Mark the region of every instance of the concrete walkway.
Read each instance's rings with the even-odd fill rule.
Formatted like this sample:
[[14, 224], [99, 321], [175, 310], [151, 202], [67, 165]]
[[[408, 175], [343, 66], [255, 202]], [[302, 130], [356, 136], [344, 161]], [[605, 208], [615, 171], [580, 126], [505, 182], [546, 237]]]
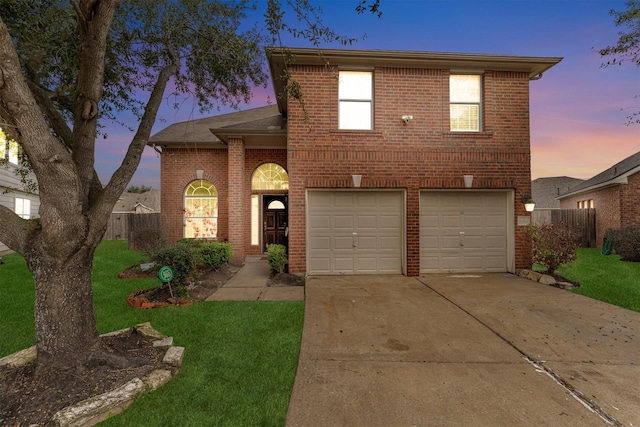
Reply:
[[602, 426], [611, 425], [640, 426], [640, 314], [508, 274], [489, 274], [478, 276], [458, 276], [432, 275], [416, 278], [379, 276], [349, 277], [309, 277], [306, 282], [306, 308], [300, 360], [287, 418], [287, 426]]
[[207, 299], [207, 301], [231, 301], [254, 300], [276, 301], [299, 300], [304, 300], [305, 290], [304, 286], [288, 286], [268, 287], [270, 272], [268, 262], [265, 257], [257, 256], [246, 257], [245, 263], [239, 271], [227, 282]]

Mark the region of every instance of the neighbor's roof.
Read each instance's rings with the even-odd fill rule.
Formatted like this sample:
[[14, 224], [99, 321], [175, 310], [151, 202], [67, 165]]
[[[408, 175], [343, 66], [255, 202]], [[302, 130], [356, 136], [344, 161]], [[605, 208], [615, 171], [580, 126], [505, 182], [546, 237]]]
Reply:
[[[524, 72], [528, 73], [530, 79], [539, 79], [543, 73], [561, 61], [563, 57], [535, 57], [485, 54], [447, 53], [413, 51], [379, 50], [326, 49], [312, 48], [291, 48], [267, 47], [266, 52], [276, 93], [283, 93], [284, 81], [279, 77], [284, 76], [285, 58], [291, 58], [295, 64], [312, 65], [326, 65], [355, 68], [388, 67], [445, 69], [464, 70], [490, 70]], [[286, 99], [278, 99], [279, 110], [286, 114]]]
[[256, 108], [173, 124], [153, 135], [150, 139], [148, 145], [165, 146], [189, 146], [194, 144], [223, 147], [229, 134], [239, 133], [243, 135], [254, 134], [266, 136], [275, 134], [286, 137], [286, 121], [279, 112], [276, 105]]
[[549, 209], [560, 208], [560, 203], [556, 197], [566, 192], [585, 181], [581, 179], [564, 176], [559, 176], [557, 177], [544, 177], [533, 180], [531, 184], [531, 195], [536, 204], [536, 209]]
[[639, 151], [588, 180], [578, 185], [567, 192], [557, 197], [559, 199], [595, 190], [604, 187], [619, 184], [627, 184], [627, 178], [631, 175], [640, 172], [640, 151]]
[[121, 195], [114, 207], [112, 211], [114, 213], [135, 213], [137, 204], [146, 207], [145, 212], [148, 209], [154, 212], [160, 212], [161, 207], [160, 198], [160, 190], [152, 190], [142, 193], [130, 193], [126, 192]]

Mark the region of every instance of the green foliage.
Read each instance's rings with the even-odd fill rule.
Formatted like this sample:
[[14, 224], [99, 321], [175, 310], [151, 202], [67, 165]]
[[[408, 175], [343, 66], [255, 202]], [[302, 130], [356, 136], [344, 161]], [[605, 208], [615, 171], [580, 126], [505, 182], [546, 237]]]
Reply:
[[152, 190], [154, 188], [143, 185], [141, 186], [131, 186], [127, 188], [127, 192], [130, 193], [134, 193], [141, 194]]
[[200, 245], [199, 251], [200, 257], [200, 261], [204, 267], [216, 270], [220, 269], [233, 255], [233, 251], [232, 247], [229, 243], [217, 242], [205, 242]]
[[531, 224], [527, 230], [532, 240], [532, 262], [546, 266], [548, 274], [553, 274], [556, 269], [562, 265], [575, 260], [577, 245], [577, 234], [563, 223], [555, 225], [551, 224], [543, 224], [541, 225]]
[[288, 262], [286, 248], [284, 245], [276, 244], [272, 244], [267, 246], [267, 254], [269, 265], [272, 271], [276, 273], [283, 273]]
[[198, 257], [198, 251], [192, 244], [184, 242], [177, 242], [174, 246], [162, 248], [154, 252], [152, 256], [153, 261], [160, 266], [168, 266], [172, 267], [174, 274], [173, 282], [180, 285], [186, 283], [187, 279], [196, 272]]
[[640, 225], [637, 224], [633, 225], [629, 225], [619, 228], [608, 229], [605, 234], [605, 239], [607, 239], [611, 242], [612, 248], [624, 261], [640, 262]]

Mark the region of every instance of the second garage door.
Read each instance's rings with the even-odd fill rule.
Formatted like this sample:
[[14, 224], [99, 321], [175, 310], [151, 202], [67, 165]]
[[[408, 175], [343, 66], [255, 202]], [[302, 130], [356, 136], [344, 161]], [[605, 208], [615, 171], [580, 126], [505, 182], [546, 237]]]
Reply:
[[404, 224], [403, 220], [404, 204], [404, 193], [397, 191], [317, 191], [309, 190], [307, 201], [307, 221], [308, 273], [318, 275], [347, 274], [403, 274], [403, 260]]
[[507, 232], [508, 228], [507, 193], [501, 192], [425, 192], [420, 195], [420, 273], [460, 272], [503, 272], [508, 270]]

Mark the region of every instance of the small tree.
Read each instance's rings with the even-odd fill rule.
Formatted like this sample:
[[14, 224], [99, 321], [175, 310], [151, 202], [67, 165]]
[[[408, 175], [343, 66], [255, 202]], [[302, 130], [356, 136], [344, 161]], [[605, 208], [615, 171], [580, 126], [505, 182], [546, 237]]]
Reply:
[[533, 224], [529, 226], [528, 233], [531, 237], [532, 241], [532, 262], [546, 266], [548, 274], [553, 274], [557, 268], [576, 259], [577, 241], [577, 233], [563, 223], [555, 224], [547, 224], [537, 225]]

